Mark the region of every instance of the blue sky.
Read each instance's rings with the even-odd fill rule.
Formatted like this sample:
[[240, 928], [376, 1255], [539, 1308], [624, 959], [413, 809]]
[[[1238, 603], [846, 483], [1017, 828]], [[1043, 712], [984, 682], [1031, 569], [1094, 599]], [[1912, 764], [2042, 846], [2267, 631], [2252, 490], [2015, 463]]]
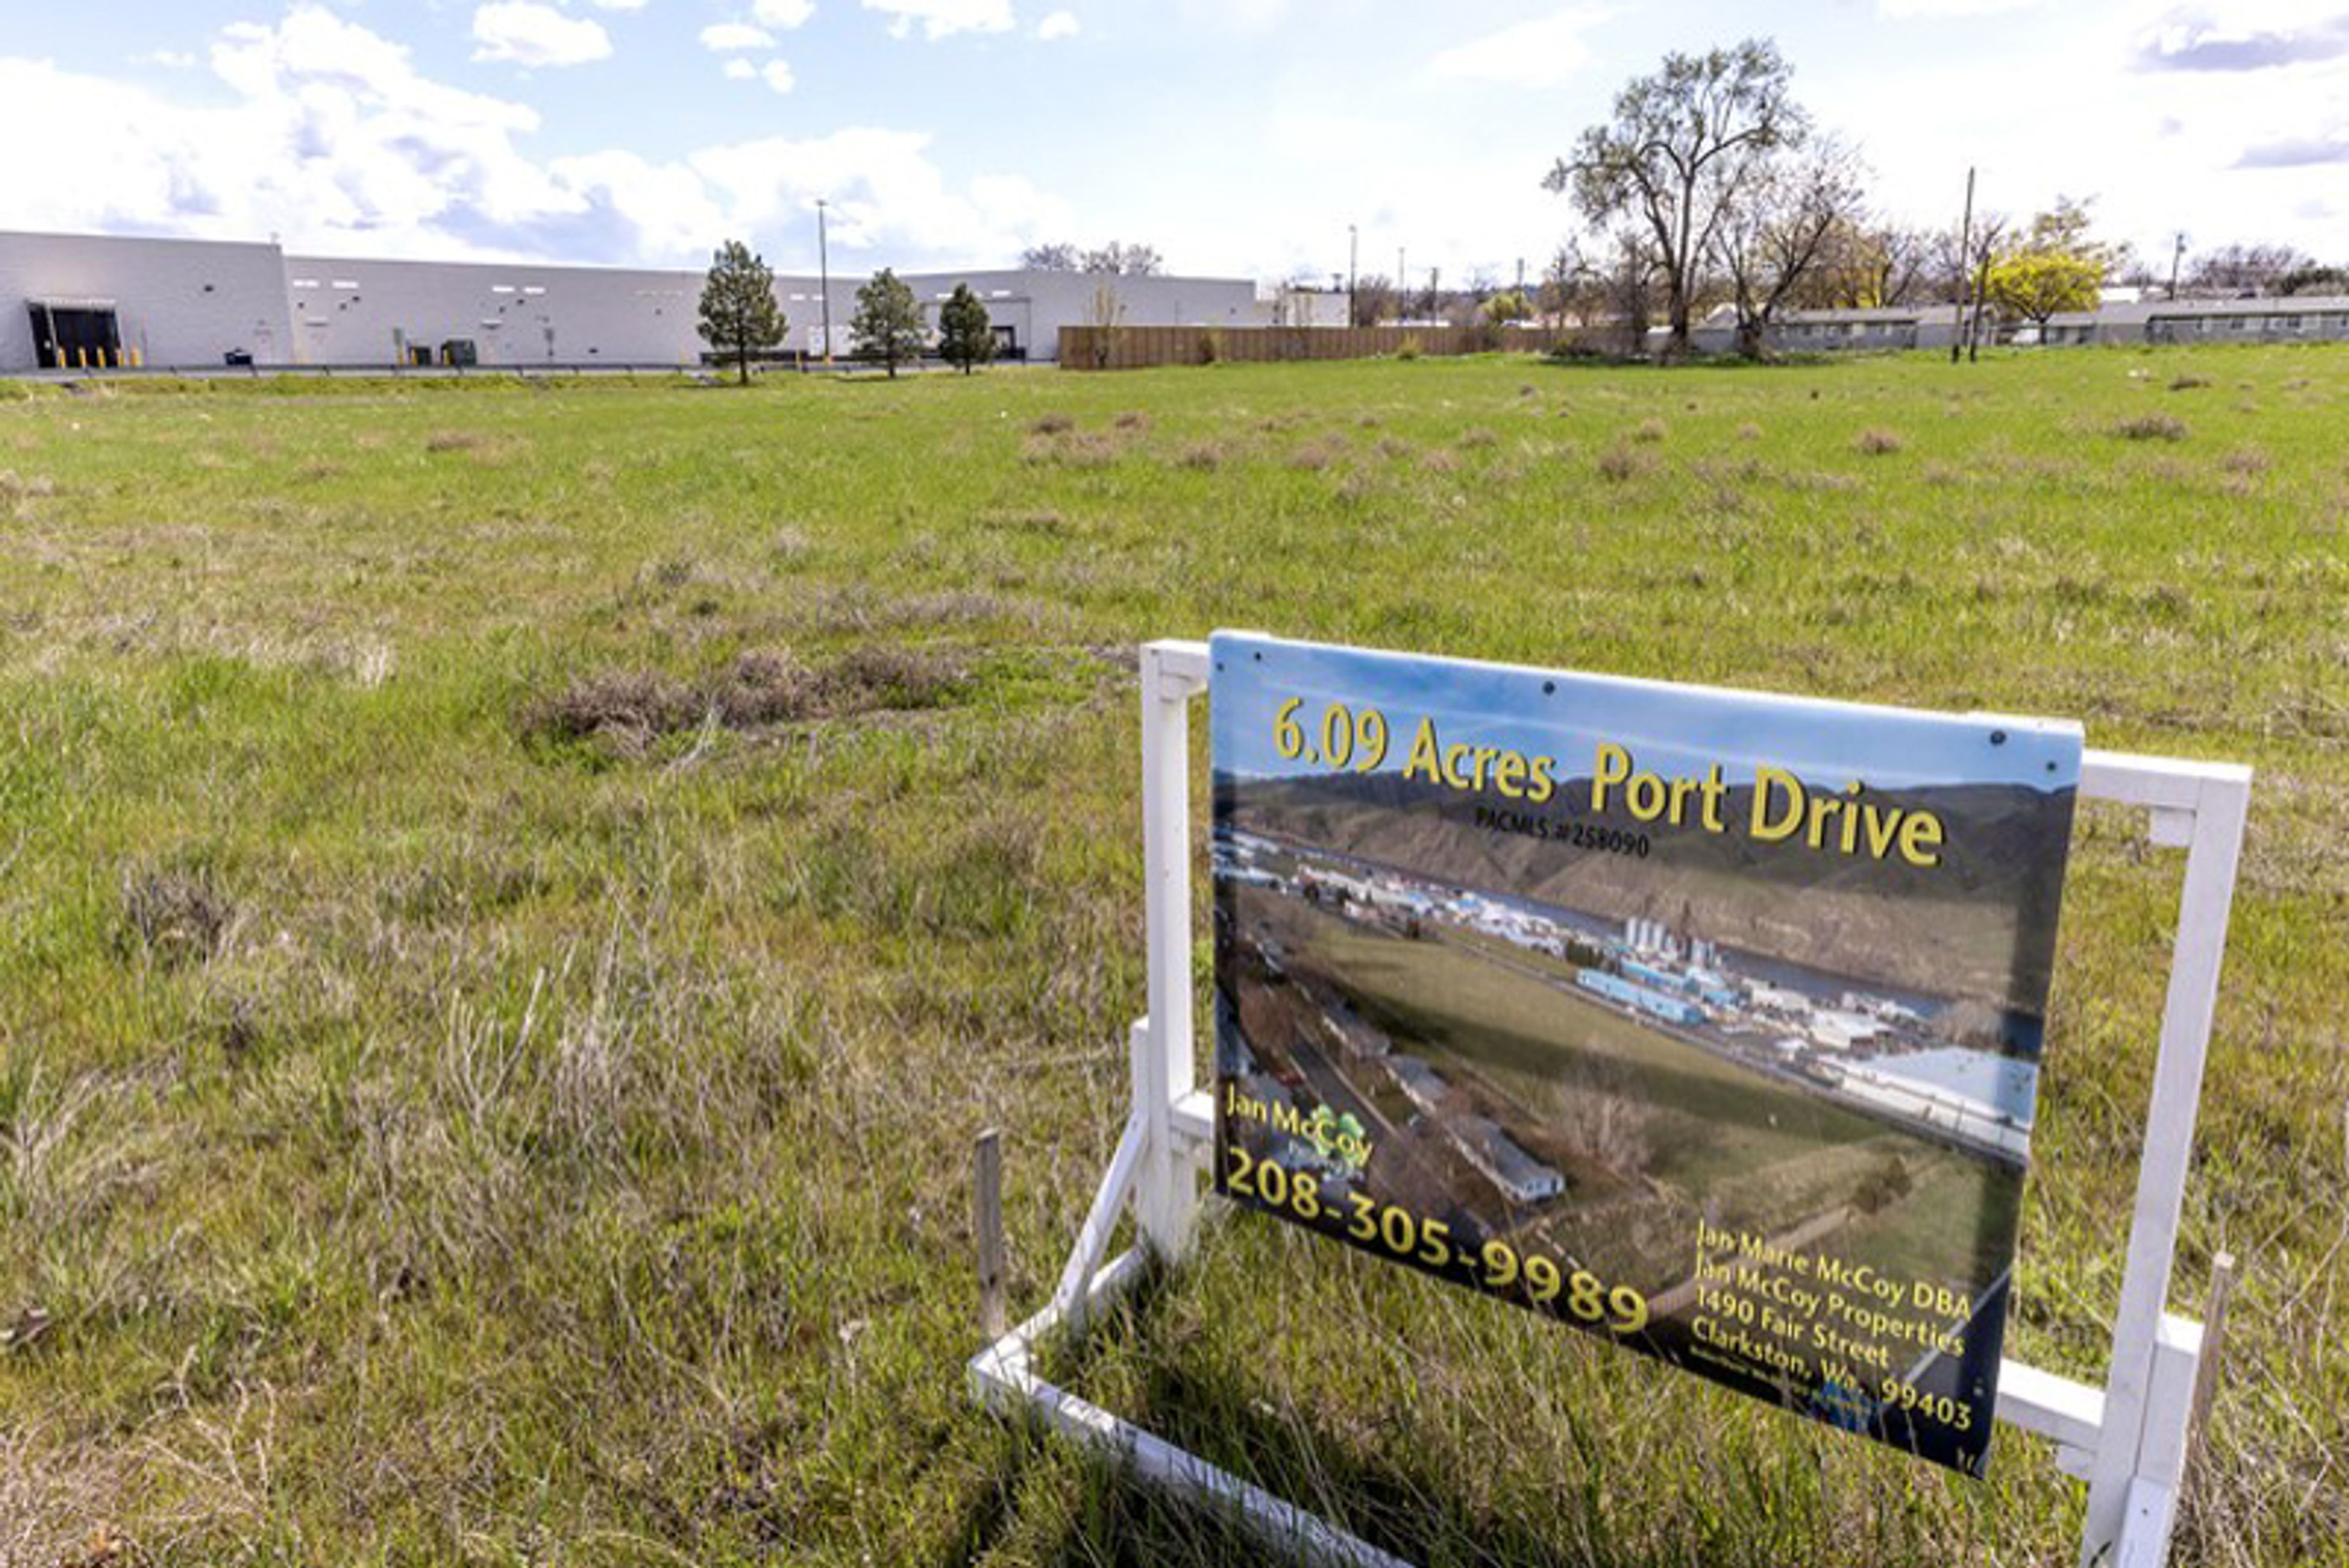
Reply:
[[722, 236], [746, 236], [781, 267], [813, 268], [813, 201], [832, 201], [839, 266], [1003, 265], [1037, 240], [1149, 242], [1176, 271], [1266, 278], [1343, 273], [1353, 226], [1361, 273], [1392, 273], [1402, 250], [1414, 281], [1537, 269], [1577, 223], [1538, 180], [1623, 83], [1673, 48], [1698, 49], [1766, 25], [1795, 67], [1798, 97], [1868, 157], [1886, 213], [1920, 223], [1953, 221], [1969, 162], [1981, 165], [1983, 205], [2023, 216], [2063, 193], [2094, 196], [2104, 232], [2164, 261], [2178, 229], [2196, 245], [2274, 240], [2349, 262], [2349, 0], [1792, 0], [1767, 9], [1683, 0], [1430, 5], [1370, 0], [138, 0], [119, 5], [0, 0], [0, 143], [12, 149], [0, 226], [264, 238], [326, 253], [698, 265]]
[[1391, 723], [1392, 738], [1380, 772], [1400, 772], [1421, 719], [1433, 719], [1443, 744], [1495, 745], [1555, 758], [1558, 782], [1590, 775], [1597, 744], [1625, 746], [1640, 771], [1699, 779], [1717, 762], [1728, 784], [1751, 784], [1757, 763], [1791, 770], [1813, 787], [1836, 791], [1855, 778], [1877, 788], [1963, 783], [2020, 784], [2041, 789], [2075, 786], [2084, 740], [2072, 723], [1975, 718], [1345, 649], [1226, 633], [1213, 640], [1212, 721], [1216, 767], [1254, 775], [1327, 771], [1319, 765], [1279, 758], [1273, 738], [1276, 713], [1291, 697], [1307, 700], [1298, 717], [1315, 732], [1330, 702], [1376, 706]]

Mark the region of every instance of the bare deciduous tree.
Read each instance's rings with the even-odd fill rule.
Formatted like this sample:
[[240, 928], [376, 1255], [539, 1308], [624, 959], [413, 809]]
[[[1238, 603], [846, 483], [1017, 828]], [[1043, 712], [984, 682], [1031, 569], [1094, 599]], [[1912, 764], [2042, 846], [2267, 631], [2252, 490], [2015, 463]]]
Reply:
[[1710, 249], [1711, 258], [1726, 281], [1736, 317], [1738, 353], [1748, 358], [1763, 357], [1768, 327], [1824, 256], [1837, 229], [1852, 227], [1861, 206], [1861, 167], [1856, 154], [1832, 140], [1822, 141], [1799, 161], [1777, 158], [1754, 171], [1744, 199], [1722, 215]]
[[1612, 121], [1586, 129], [1571, 158], [1558, 160], [1544, 183], [1552, 192], [1568, 192], [1586, 216], [1601, 224], [1629, 219], [1642, 228], [1665, 281], [1671, 355], [1688, 353], [1692, 309], [1702, 286], [1702, 270], [1723, 223], [1751, 200], [1759, 174], [1780, 149], [1798, 147], [1807, 135], [1808, 118], [1789, 95], [1791, 70], [1769, 39], [1752, 39], [1695, 56], [1669, 54], [1657, 74], [1633, 80], [1616, 97]]

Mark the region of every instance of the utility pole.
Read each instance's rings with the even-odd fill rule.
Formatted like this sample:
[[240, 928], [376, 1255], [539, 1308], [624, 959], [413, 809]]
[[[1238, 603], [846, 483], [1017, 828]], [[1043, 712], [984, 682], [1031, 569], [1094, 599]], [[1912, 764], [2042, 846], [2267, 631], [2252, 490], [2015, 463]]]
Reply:
[[1348, 324], [1350, 327], [1359, 325], [1356, 315], [1356, 304], [1358, 235], [1356, 224], [1349, 223], [1349, 265], [1347, 275]]
[[1398, 323], [1408, 317], [1409, 311], [1407, 297], [1407, 275], [1404, 265], [1406, 254], [1404, 247], [1398, 245], [1398, 262], [1394, 282], [1395, 303]]
[[2188, 237], [2182, 230], [2176, 234], [2167, 297], [2173, 302], [2177, 297], [2179, 266], [2188, 244]]
[[1958, 261], [1960, 287], [1951, 348], [1951, 364], [1957, 365], [1960, 356], [1960, 340], [1967, 317], [1968, 291], [1971, 276], [1971, 218], [1974, 197], [1975, 169], [1969, 167]]
[[823, 362], [829, 368], [833, 363], [833, 335], [829, 306], [828, 256], [826, 224], [828, 202], [819, 197], [816, 201], [819, 220], [820, 284], [821, 317], [823, 339]]

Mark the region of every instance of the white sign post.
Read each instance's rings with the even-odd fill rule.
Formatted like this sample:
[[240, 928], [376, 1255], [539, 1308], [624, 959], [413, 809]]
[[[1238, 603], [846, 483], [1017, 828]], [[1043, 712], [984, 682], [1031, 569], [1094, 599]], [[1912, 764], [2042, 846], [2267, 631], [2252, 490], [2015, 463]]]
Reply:
[[[2101, 1387], [2006, 1359], [1998, 1376], [1997, 1417], [2054, 1441], [2058, 1467], [2089, 1483], [2080, 1560], [2085, 1568], [2159, 1568], [2166, 1559], [2189, 1448], [2204, 1327], [2168, 1311], [2192, 1139], [2250, 792], [2251, 770], [2240, 766], [2089, 751], [2083, 759], [2080, 795], [2148, 809], [2151, 842], [2189, 851], [2111, 1355]], [[1394, 1557], [1041, 1379], [1032, 1368], [1037, 1345], [1064, 1324], [1081, 1330], [1091, 1311], [1140, 1280], [1145, 1250], [1173, 1262], [1186, 1254], [1216, 1128], [1212, 1094], [1197, 1085], [1192, 961], [1189, 703], [1207, 690], [1210, 655], [1206, 643], [1160, 640], [1141, 648], [1148, 1014], [1130, 1030], [1133, 1099], [1124, 1130], [1049, 1306], [977, 1355], [968, 1369], [976, 1397], [1006, 1417], [1033, 1417], [1120, 1460], [1143, 1479], [1218, 1509], [1304, 1559], [1378, 1568], [1406, 1568]], [[1111, 1233], [1131, 1202], [1142, 1245], [1107, 1261]]]

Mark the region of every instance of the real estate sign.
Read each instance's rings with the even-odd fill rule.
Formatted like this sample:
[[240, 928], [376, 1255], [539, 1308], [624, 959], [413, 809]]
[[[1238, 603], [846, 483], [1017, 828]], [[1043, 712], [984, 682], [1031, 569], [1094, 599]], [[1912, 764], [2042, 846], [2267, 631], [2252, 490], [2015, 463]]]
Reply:
[[1986, 1459], [2082, 734], [2070, 723], [1908, 711], [1218, 634], [1212, 645], [1219, 1192], [1237, 1202], [1605, 1337], [1702, 1376], [1976, 1475]]

